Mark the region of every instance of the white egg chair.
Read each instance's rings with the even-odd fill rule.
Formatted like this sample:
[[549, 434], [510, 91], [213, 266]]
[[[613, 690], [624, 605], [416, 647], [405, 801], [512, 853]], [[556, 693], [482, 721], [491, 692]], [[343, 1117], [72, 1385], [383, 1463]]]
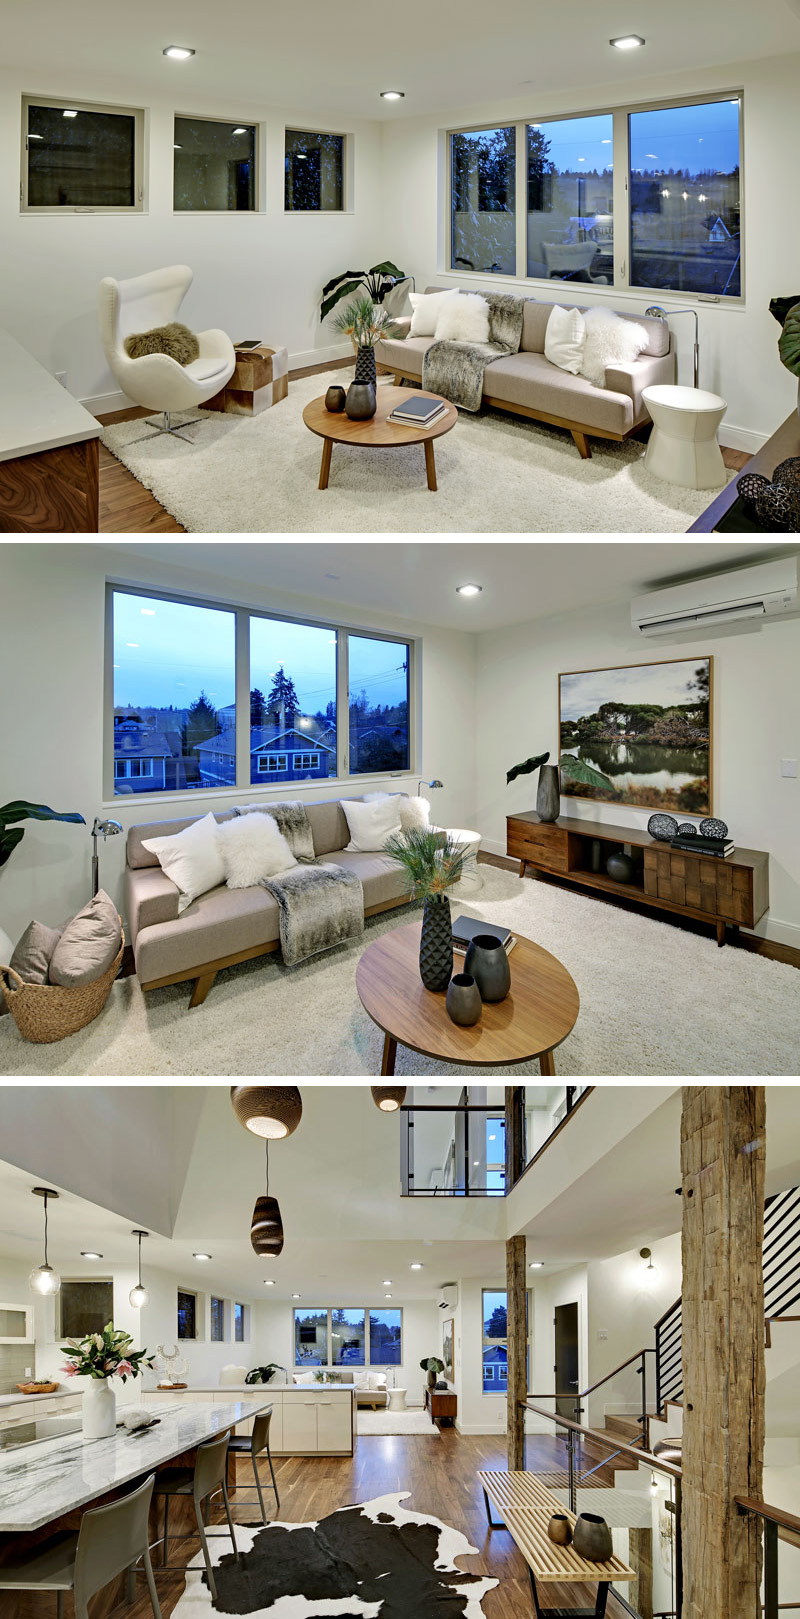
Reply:
[[222, 389], [234, 371], [236, 360], [232, 342], [224, 330], [210, 329], [197, 334], [200, 350], [198, 358], [184, 366], [166, 354], [150, 354], [132, 360], [124, 350], [125, 337], [174, 322], [194, 277], [189, 266], [174, 265], [121, 281], [106, 276], [99, 284], [98, 305], [101, 338], [106, 360], [122, 391], [136, 404], [160, 414], [161, 422], [147, 422], [155, 434], [168, 433], [193, 443], [182, 429], [197, 426], [200, 422], [171, 423], [171, 414], [200, 406]]

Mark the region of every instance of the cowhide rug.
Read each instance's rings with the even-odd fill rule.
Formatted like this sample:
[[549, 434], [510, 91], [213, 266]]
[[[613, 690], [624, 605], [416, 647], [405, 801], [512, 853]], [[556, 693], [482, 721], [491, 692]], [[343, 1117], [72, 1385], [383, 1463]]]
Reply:
[[199, 1552], [189, 1566], [186, 1589], [173, 1610], [173, 1619], [208, 1619], [211, 1613], [257, 1616], [261, 1619], [311, 1619], [333, 1615], [340, 1619], [485, 1619], [481, 1600], [499, 1581], [460, 1570], [454, 1559], [476, 1551], [463, 1534], [434, 1517], [408, 1511], [401, 1506], [409, 1491], [340, 1509], [320, 1521], [299, 1524], [276, 1521], [262, 1527], [235, 1526], [240, 1555], [237, 1561], [224, 1538], [209, 1541], [219, 1597], [213, 1603]]

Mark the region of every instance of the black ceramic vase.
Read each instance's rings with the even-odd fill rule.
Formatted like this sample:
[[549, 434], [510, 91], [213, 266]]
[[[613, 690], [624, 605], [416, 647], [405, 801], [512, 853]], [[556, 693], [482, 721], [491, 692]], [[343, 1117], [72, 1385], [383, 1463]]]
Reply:
[[377, 384], [376, 361], [374, 347], [362, 345], [357, 348], [354, 380], [358, 383], [368, 383]]
[[326, 390], [325, 401], [325, 407], [329, 412], [338, 413], [344, 411], [346, 399], [346, 391], [341, 385], [332, 385]]
[[502, 1001], [509, 992], [511, 980], [510, 967], [505, 948], [496, 936], [491, 934], [479, 935], [474, 936], [467, 949], [463, 970], [474, 978], [483, 1002], [494, 1003]]
[[573, 1535], [573, 1543], [576, 1554], [590, 1561], [604, 1562], [609, 1560], [612, 1555], [612, 1535], [608, 1524], [600, 1515], [589, 1513], [581, 1513], [576, 1520]]
[[376, 388], [374, 383], [354, 381], [347, 390], [345, 409], [347, 416], [352, 420], [369, 420], [375, 415], [377, 405]]
[[606, 872], [613, 879], [619, 882], [630, 883], [634, 876], [634, 867], [632, 859], [622, 851], [616, 851], [610, 854], [606, 862]]
[[448, 986], [446, 998], [446, 1010], [452, 1022], [465, 1028], [473, 1025], [480, 1019], [482, 1004], [480, 992], [474, 978], [466, 973], [460, 973], [453, 976]]
[[557, 821], [560, 811], [560, 791], [558, 766], [542, 765], [539, 770], [539, 777], [536, 808], [540, 821], [551, 823]]
[[452, 929], [449, 899], [443, 894], [426, 898], [424, 903], [419, 956], [420, 975], [425, 988], [433, 992], [446, 992], [450, 981], [453, 965], [453, 952]]

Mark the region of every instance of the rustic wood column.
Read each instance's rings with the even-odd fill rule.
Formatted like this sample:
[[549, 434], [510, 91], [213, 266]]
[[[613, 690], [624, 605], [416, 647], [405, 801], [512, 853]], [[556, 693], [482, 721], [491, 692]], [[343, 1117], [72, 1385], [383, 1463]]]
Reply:
[[639, 1528], [633, 1527], [628, 1530], [628, 1559], [632, 1568], [636, 1571], [637, 1581], [625, 1592], [641, 1619], [653, 1619], [653, 1533], [650, 1527]]
[[505, 1088], [505, 1192], [509, 1192], [522, 1172], [524, 1148], [524, 1105], [525, 1087], [510, 1086]]
[[523, 1234], [508, 1238], [506, 1244], [507, 1319], [507, 1438], [509, 1470], [524, 1470], [524, 1457], [525, 1413], [520, 1404], [527, 1392], [526, 1251], [526, 1240]]
[[751, 1619], [758, 1614], [761, 1567], [760, 1525], [754, 1517], [740, 1515], [733, 1501], [737, 1494], [762, 1499], [765, 1393], [763, 1259], [765, 1151], [765, 1090], [763, 1086], [684, 1087], [681, 1134], [683, 1298], [683, 1371], [684, 1391], [682, 1523], [684, 1586], [683, 1619]]

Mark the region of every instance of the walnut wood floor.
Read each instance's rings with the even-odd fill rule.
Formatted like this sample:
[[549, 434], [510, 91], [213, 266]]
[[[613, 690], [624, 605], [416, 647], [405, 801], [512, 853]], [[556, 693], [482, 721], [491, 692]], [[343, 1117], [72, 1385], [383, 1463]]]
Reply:
[[[99, 452], [99, 533], [181, 534], [187, 532], [116, 457], [101, 444]], [[99, 416], [98, 420], [105, 425], [136, 419], [152, 414], [136, 407]], [[290, 380], [342, 368], [349, 362], [324, 362], [324, 363], [289, 372]], [[740, 471], [750, 458], [746, 453], [723, 449], [725, 466]], [[378, 366], [382, 375], [387, 368]]]
[[[319, 1519], [334, 1510], [387, 1493], [412, 1492], [403, 1505], [410, 1510], [433, 1514], [465, 1534], [479, 1551], [459, 1562], [465, 1570], [498, 1578], [501, 1584], [484, 1599], [485, 1619], [532, 1619], [533, 1612], [527, 1566], [505, 1530], [489, 1531], [477, 1473], [480, 1468], [504, 1469], [507, 1464], [504, 1438], [462, 1437], [453, 1430], [443, 1430], [439, 1438], [361, 1437], [352, 1459], [287, 1459], [274, 1462], [281, 1502], [279, 1516], [282, 1521], [298, 1522]], [[548, 1604], [572, 1607], [594, 1605], [594, 1586], [548, 1586]], [[180, 1576], [159, 1576], [156, 1562], [156, 1576], [163, 1619], [168, 1619], [184, 1588]], [[153, 1619], [142, 1581], [138, 1581], [135, 1604], [115, 1610], [120, 1619]], [[533, 1459], [532, 1445], [542, 1445], [542, 1460], [554, 1461], [553, 1441], [529, 1436], [529, 1466]], [[234, 1521], [257, 1522], [257, 1512], [232, 1498]], [[187, 1562], [199, 1549], [199, 1541], [171, 1547], [170, 1555], [177, 1561], [179, 1549]], [[610, 1594], [607, 1619], [622, 1619], [625, 1611]], [[251, 1474], [249, 1461], [236, 1463], [243, 1487]], [[273, 1515], [274, 1495], [265, 1493], [268, 1514]], [[259, 1469], [266, 1483], [268, 1475], [264, 1462]], [[214, 1521], [223, 1515], [213, 1511]]]

